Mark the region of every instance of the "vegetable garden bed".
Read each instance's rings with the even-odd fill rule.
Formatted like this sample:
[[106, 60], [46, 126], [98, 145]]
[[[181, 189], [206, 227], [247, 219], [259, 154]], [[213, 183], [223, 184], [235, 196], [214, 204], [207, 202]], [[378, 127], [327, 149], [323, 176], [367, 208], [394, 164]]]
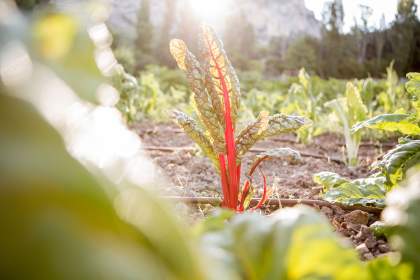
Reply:
[[[358, 168], [350, 169], [341, 161], [343, 150], [344, 140], [338, 135], [330, 133], [316, 137], [312, 143], [307, 145], [297, 143], [295, 134], [288, 134], [272, 138], [260, 143], [248, 153], [244, 160], [244, 166], [248, 167], [254, 154], [268, 148], [290, 147], [302, 153], [302, 161], [298, 163], [277, 160], [265, 161], [262, 167], [272, 190], [271, 199], [261, 210], [268, 214], [279, 207], [279, 203], [274, 202], [282, 199], [287, 202], [282, 207], [296, 204], [296, 200], [320, 201], [321, 187], [314, 182], [312, 178], [313, 174], [327, 170], [335, 172], [345, 177], [352, 179], [367, 177], [371, 173], [369, 166], [385, 151], [389, 150], [392, 145], [391, 139], [384, 144], [367, 142], [362, 144], [359, 153], [361, 162]], [[185, 134], [178, 130], [175, 124], [165, 123], [141, 122], [134, 125], [133, 129], [140, 135], [145, 149], [150, 156], [160, 167], [170, 183], [163, 195], [178, 199], [179, 208], [185, 208], [184, 203], [190, 207], [184, 209], [193, 222], [205, 216], [221, 198], [221, 194], [219, 178], [207, 158], [203, 157], [190, 139]], [[363, 259], [368, 259], [389, 251], [388, 246], [384, 237], [375, 237], [373, 232], [367, 227], [379, 219], [378, 211], [370, 211], [361, 207], [343, 207], [327, 203], [307, 203], [318, 209], [328, 217], [335, 229], [351, 240], [360, 253]], [[256, 185], [261, 184], [259, 176], [255, 176]]]

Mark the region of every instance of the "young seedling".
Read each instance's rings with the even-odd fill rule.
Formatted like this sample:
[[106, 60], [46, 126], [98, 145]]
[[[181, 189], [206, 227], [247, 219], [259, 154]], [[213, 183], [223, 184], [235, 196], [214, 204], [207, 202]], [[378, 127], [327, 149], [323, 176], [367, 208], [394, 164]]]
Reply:
[[[210, 159], [220, 175], [223, 195], [222, 206], [238, 211], [245, 211], [253, 195], [252, 176], [263, 161], [275, 157], [291, 157], [295, 159], [299, 159], [299, 153], [289, 149], [276, 149], [259, 157], [254, 163], [242, 188], [240, 187], [241, 167], [241, 161], [246, 152], [256, 143], [264, 138], [287, 132], [295, 131], [307, 123], [305, 119], [301, 117], [278, 114], [270, 116], [265, 112], [261, 112], [257, 120], [249, 124], [238, 133], [235, 134], [240, 105], [240, 88], [237, 76], [224, 50], [221, 42], [210, 27], [202, 26], [199, 36], [199, 50], [200, 54], [198, 59], [189, 51], [183, 40], [175, 39], [170, 42], [170, 50], [180, 69], [186, 73], [191, 89], [194, 95], [195, 110], [198, 117], [198, 121], [179, 111], [174, 113], [175, 119], [184, 130], [200, 147], [206, 156]], [[256, 208], [261, 207], [268, 197], [266, 178], [260, 171], [263, 181], [263, 195]]]

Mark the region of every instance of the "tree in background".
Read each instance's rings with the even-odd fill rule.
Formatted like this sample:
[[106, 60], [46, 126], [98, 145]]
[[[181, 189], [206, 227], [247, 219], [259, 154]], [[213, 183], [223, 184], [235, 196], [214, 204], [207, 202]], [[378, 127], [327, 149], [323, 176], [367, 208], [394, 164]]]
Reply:
[[344, 12], [342, 2], [341, 0], [333, 0], [325, 3], [323, 14], [323, 18], [324, 28], [322, 38], [322, 42], [320, 54], [321, 56], [320, 74], [323, 76], [330, 76], [334, 75], [340, 76], [339, 68], [342, 63], [343, 55], [342, 51], [343, 51], [342, 37], [340, 36], [344, 23]]
[[376, 68], [375, 66], [376, 73], [379, 73], [383, 68], [384, 67], [383, 62], [383, 56], [385, 45], [387, 41], [387, 37], [386, 22], [384, 14], [383, 13], [380, 22], [379, 29], [374, 31], [373, 34], [375, 44], [376, 63], [375, 61]]
[[151, 22], [150, 17], [150, 4], [149, 0], [142, 0], [140, 6], [138, 13], [137, 20], [137, 34], [135, 42], [135, 47], [136, 69], [143, 69], [147, 65], [155, 62], [153, 54], [152, 45], [154, 28]]
[[318, 61], [319, 43], [317, 39], [310, 37], [304, 37], [296, 40], [290, 45], [286, 52], [284, 61], [287, 66], [288, 70], [294, 70], [299, 69], [303, 67], [310, 72], [317, 72], [318, 68]]
[[197, 54], [197, 43], [198, 39], [197, 35], [199, 31], [200, 23], [196, 16], [192, 7], [190, 1], [198, 1], [196, 0], [186, 0], [188, 1], [183, 1], [178, 14], [179, 16], [179, 23], [177, 27], [177, 35], [176, 37], [184, 41], [189, 47], [190, 51]]
[[369, 27], [368, 23], [371, 16], [373, 12], [373, 9], [368, 6], [364, 5], [360, 5], [361, 14], [360, 17], [362, 23], [361, 26], [358, 25], [356, 20], [356, 25], [357, 29], [356, 29], [359, 33], [360, 34], [359, 45], [359, 53], [358, 62], [361, 64], [365, 63], [366, 59], [366, 54], [369, 41]]
[[419, 22], [416, 15], [417, 7], [414, 0], [400, 0], [398, 4], [398, 11], [393, 25], [390, 31], [391, 35], [390, 41], [392, 46], [392, 52], [394, 53], [395, 63], [395, 67], [399, 73], [409, 72], [419, 60], [419, 52], [417, 47], [419, 43]]
[[241, 9], [234, 12], [226, 18], [225, 30], [223, 36], [223, 40], [226, 51], [230, 54], [231, 59], [236, 68], [244, 70], [248, 70], [255, 65], [251, 62], [257, 58], [258, 50], [256, 35], [252, 24], [248, 20], [244, 11]]
[[172, 37], [172, 31], [175, 21], [175, 13], [177, 6], [177, 0], [165, 0], [165, 14], [162, 26], [160, 31], [160, 35], [158, 43], [155, 54], [161, 64], [168, 66], [173, 67], [175, 66], [174, 61], [171, 56], [168, 48], [170, 40]]

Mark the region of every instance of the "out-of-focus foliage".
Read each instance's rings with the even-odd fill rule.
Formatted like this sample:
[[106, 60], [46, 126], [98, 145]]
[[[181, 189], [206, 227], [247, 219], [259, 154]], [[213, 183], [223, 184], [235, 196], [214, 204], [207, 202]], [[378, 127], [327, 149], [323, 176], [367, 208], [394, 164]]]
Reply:
[[176, 107], [182, 109], [189, 105], [189, 93], [183, 84], [178, 84], [173, 82], [178, 80], [178, 72], [169, 71], [165, 68], [154, 67], [150, 67], [148, 71], [140, 72], [138, 79], [128, 73], [121, 67], [115, 73], [113, 77], [113, 84], [120, 93], [120, 98], [117, 107], [123, 114], [128, 123], [132, 123], [141, 119], [150, 118], [158, 121], [167, 119], [169, 115], [170, 110]]
[[326, 106], [332, 108], [339, 119], [342, 127], [342, 131], [345, 139], [346, 147], [346, 162], [351, 167], [357, 166], [358, 162], [358, 151], [361, 140], [361, 136], [360, 132], [351, 133], [351, 128], [357, 123], [366, 119], [368, 114], [367, 108], [363, 103], [358, 88], [354, 84], [349, 82], [346, 88], [345, 97], [333, 100], [326, 103]]
[[417, 123], [417, 120], [411, 116], [406, 114], [383, 114], [385, 115], [380, 115], [357, 124], [352, 128], [352, 132], [355, 133], [364, 128], [378, 129], [381, 130], [393, 132], [399, 132], [406, 135], [420, 135], [420, 127]]
[[394, 189], [387, 197], [387, 207], [382, 215], [387, 225], [392, 227], [392, 231], [391, 242], [397, 250], [401, 250], [402, 262], [411, 263], [414, 270], [413, 279], [418, 279], [420, 276], [420, 242], [418, 236], [418, 232], [420, 228], [420, 167], [418, 164], [417, 167], [413, 167], [408, 173], [407, 180], [403, 183], [401, 187]]
[[[331, 226], [326, 218], [321, 216], [308, 207], [297, 207], [279, 210], [268, 217], [263, 217], [255, 213], [249, 213], [235, 216], [227, 222], [220, 219], [220, 227], [212, 227], [200, 238], [205, 253], [222, 261], [228, 269], [239, 271], [240, 279], [352, 279], [357, 275], [357, 279], [410, 279], [410, 267], [397, 266], [391, 265], [388, 258], [382, 258], [366, 264], [360, 261], [353, 250], [349, 249], [331, 230]], [[378, 276], [378, 269], [383, 269], [384, 278]]]
[[415, 72], [407, 75], [411, 79], [406, 85], [408, 93], [412, 95], [413, 101], [413, 108], [414, 112], [410, 114], [390, 114], [380, 115], [366, 121], [360, 123], [354, 126], [352, 131], [357, 133], [361, 129], [366, 127], [388, 131], [396, 131], [409, 136], [401, 141], [402, 144], [386, 153], [381, 161], [377, 163], [375, 167], [379, 167], [382, 173], [387, 179], [387, 185], [392, 188], [405, 178], [405, 174], [408, 169], [420, 163], [420, 141], [414, 139], [420, 135], [420, 121], [417, 117], [419, 114], [417, 106], [417, 98], [420, 94], [420, 91], [418, 87], [418, 76]]
[[[209, 279], [352, 279], [357, 275], [357, 279], [417, 279], [419, 263], [417, 233], [419, 227], [418, 190], [417, 179], [399, 195], [397, 200], [388, 211], [398, 213], [389, 217], [403, 217], [394, 221], [396, 235], [402, 245], [403, 264], [392, 264], [391, 259], [383, 258], [367, 263], [360, 262], [355, 251], [344, 245], [323, 216], [306, 207], [283, 209], [269, 216], [262, 216], [255, 212], [241, 215], [223, 211], [221, 216], [207, 220], [195, 237], [171, 214], [172, 210], [143, 188], [130, 184], [127, 180], [110, 181], [108, 175], [95, 168], [86, 168], [69, 154], [63, 140], [64, 133], [60, 135], [34, 107], [21, 99], [32, 100], [28, 96], [37, 92], [31, 87], [14, 87], [30, 81], [33, 77], [18, 81], [11, 86], [10, 77], [4, 67], [5, 45], [1, 45], [0, 78], [3, 83], [0, 87], [0, 221], [2, 228], [0, 236], [0, 274], [2, 279]], [[75, 68], [65, 62], [54, 67], [72, 89], [80, 90], [79, 95], [87, 100], [93, 96], [89, 88], [75, 86], [72, 79], [66, 79], [67, 68], [71, 76]], [[36, 66], [44, 61], [35, 56], [25, 57]], [[53, 98], [45, 100], [45, 107], [56, 105]], [[70, 50], [69, 54], [74, 60], [83, 59], [78, 51], [73, 57]], [[55, 79], [45, 81], [47, 86], [54, 86]], [[22, 43], [22, 49], [30, 49], [32, 45]], [[12, 39], [1, 36], [2, 42], [7, 42]], [[410, 276], [411, 268], [415, 268], [414, 277]], [[57, 97], [63, 97], [62, 92], [57, 91]], [[59, 118], [65, 113], [57, 112]]]
[[[2, 91], [0, 97], [1, 157], [0, 161], [1, 191], [0, 199], [2, 232], [0, 236], [0, 243], [3, 248], [0, 253], [2, 278], [37, 279], [131, 279], [141, 277], [141, 279], [201, 279], [203, 275], [198, 266], [192, 250], [181, 230], [170, 217], [168, 210], [164, 208], [151, 196], [142, 189], [127, 189], [117, 196], [114, 205], [106, 194], [105, 189], [116, 188], [110, 184], [105, 188], [74, 159], [67, 153], [60, 136], [27, 104], [14, 98], [5, 96]], [[137, 216], [132, 213], [149, 213], [146, 215]], [[119, 213], [113, 208], [118, 205]], [[124, 216], [126, 221], [122, 220], [120, 215]]]
[[313, 175], [313, 181], [323, 186], [323, 191], [322, 195], [323, 199], [334, 203], [338, 202], [347, 205], [356, 205], [373, 206], [383, 208], [385, 205], [385, 197], [387, 190], [384, 177], [376, 177], [351, 180], [345, 178], [333, 172], [321, 172]]
[[390, 186], [394, 186], [405, 178], [405, 175], [408, 169], [420, 163], [420, 140], [413, 140], [400, 145], [386, 153], [381, 161], [376, 165], [381, 169], [382, 173], [386, 176], [387, 182]]

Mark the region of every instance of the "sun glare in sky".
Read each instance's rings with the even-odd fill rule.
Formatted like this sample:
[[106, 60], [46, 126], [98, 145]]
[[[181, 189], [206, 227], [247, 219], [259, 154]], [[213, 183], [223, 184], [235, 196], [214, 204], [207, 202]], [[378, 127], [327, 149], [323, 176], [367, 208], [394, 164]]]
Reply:
[[198, 16], [200, 20], [208, 22], [213, 22], [223, 20], [229, 10], [230, 0], [189, 0], [192, 7], [196, 15]]

